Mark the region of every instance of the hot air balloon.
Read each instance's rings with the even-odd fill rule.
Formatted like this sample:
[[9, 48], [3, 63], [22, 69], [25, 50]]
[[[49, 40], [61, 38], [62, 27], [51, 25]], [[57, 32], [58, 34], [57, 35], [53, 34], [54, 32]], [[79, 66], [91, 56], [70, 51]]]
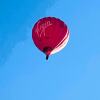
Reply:
[[42, 51], [42, 52], [46, 54], [46, 58], [47, 60], [49, 56], [58, 52], [63, 49], [66, 45], [69, 39], [69, 31], [67, 25], [61, 20], [57, 18], [53, 17], [47, 17], [43, 18], [37, 21], [32, 29], [32, 38], [34, 43], [38, 49]]

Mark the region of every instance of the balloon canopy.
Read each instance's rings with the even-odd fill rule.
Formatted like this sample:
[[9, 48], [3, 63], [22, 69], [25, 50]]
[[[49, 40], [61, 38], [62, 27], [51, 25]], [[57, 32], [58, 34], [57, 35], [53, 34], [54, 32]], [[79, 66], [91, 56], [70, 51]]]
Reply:
[[63, 49], [66, 45], [68, 41], [69, 37], [69, 31], [67, 25], [61, 20], [57, 18], [53, 17], [46, 17], [44, 18], [43, 18], [37, 21], [32, 30], [32, 38], [34, 42], [34, 43], [38, 49], [42, 51], [42, 52], [46, 54], [46, 59], [48, 59], [49, 55], [55, 54], [56, 53]]

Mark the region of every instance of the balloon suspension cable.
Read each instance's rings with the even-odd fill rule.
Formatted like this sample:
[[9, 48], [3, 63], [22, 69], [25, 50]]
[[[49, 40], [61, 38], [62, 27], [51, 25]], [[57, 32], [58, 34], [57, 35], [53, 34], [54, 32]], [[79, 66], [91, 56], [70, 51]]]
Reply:
[[50, 47], [45, 47], [44, 46], [43, 51], [46, 55], [46, 60], [48, 60], [49, 56], [50, 55], [46, 53], [52, 50], [52, 48]]
[[46, 60], [48, 60], [49, 56], [50, 55], [46, 55]]

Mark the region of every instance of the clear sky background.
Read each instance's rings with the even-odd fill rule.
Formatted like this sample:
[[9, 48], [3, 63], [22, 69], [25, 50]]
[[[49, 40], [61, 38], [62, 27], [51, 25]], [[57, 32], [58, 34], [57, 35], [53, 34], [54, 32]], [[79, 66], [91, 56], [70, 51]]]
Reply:
[[[77, 1], [71, 0], [8, 0], [0, 0], [0, 100], [100, 100], [100, 0], [75, 0]], [[67, 46], [60, 52], [50, 57], [48, 61], [45, 60], [45, 55], [38, 50], [33, 43], [31, 35], [32, 28], [35, 22], [42, 17], [46, 16], [52, 16], [57, 17], [63, 20], [68, 26], [70, 30], [70, 39]]]

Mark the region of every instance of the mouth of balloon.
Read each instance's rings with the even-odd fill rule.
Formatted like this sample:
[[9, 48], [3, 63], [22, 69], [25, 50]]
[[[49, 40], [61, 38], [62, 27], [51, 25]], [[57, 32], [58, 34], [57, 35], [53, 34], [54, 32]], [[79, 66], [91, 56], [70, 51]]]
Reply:
[[44, 46], [43, 51], [46, 55], [50, 55], [50, 54], [53, 49], [50, 47], [45, 47]]

